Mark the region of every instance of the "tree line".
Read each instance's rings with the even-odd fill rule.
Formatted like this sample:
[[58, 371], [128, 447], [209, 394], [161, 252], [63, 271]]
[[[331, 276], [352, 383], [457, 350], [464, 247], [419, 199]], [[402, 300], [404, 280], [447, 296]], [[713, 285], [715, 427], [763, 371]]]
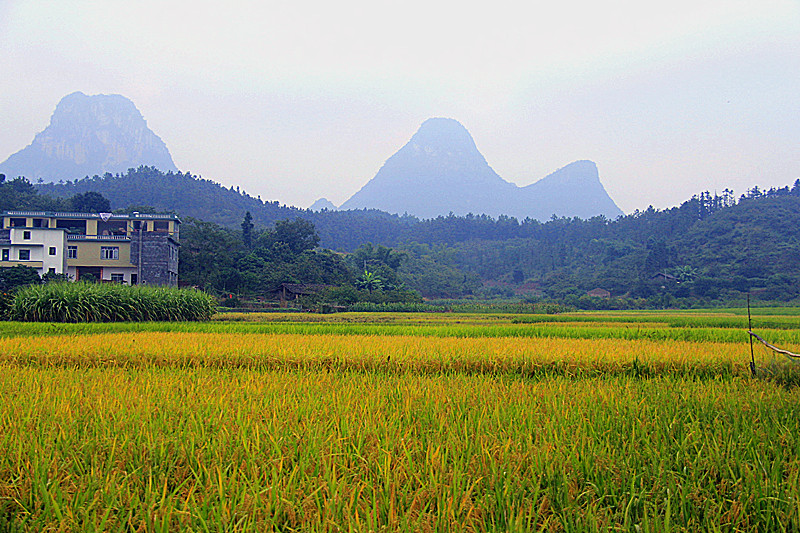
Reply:
[[[92, 192], [104, 194], [114, 208], [145, 204], [195, 219], [185, 224], [181, 263], [187, 265], [181, 275], [225, 290], [235, 285], [245, 291], [263, 291], [277, 283], [303, 280], [309, 283], [354, 283], [364, 273], [348, 258], [363, 246], [382, 247], [403, 255], [404, 259], [393, 271], [402, 286], [429, 297], [513, 297], [558, 299], [580, 305], [672, 305], [677, 301], [692, 304], [715, 304], [740, 298], [747, 292], [765, 300], [792, 301], [799, 297], [800, 271], [797, 264], [800, 221], [800, 179], [791, 186], [761, 191], [757, 186], [738, 197], [727, 188], [721, 194], [702, 192], [678, 206], [660, 211], [652, 207], [610, 220], [599, 216], [587, 220], [554, 217], [546, 221], [477, 215], [450, 215], [424, 220], [372, 210], [313, 212], [251, 197], [245, 192], [185, 173], [162, 173], [150, 167], [139, 167], [123, 175], [95, 177], [66, 183], [37, 185], [43, 196], [65, 199]], [[313, 225], [317, 246], [306, 249], [283, 249], [272, 236], [282, 221], [301, 221]], [[191, 231], [213, 235], [208, 241], [229, 243], [212, 254], [219, 259], [192, 268]], [[586, 292], [597, 287], [608, 290], [617, 303], [588, 298]], [[252, 226], [248, 231], [243, 227], [246, 212]]]

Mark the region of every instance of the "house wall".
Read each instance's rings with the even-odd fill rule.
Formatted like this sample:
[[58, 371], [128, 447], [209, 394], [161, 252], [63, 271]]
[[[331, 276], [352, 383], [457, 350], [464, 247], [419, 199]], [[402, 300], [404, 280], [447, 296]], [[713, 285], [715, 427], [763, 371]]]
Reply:
[[[13, 227], [3, 231], [3, 235], [0, 241], [0, 260], [5, 254], [4, 250], [8, 250], [8, 261], [0, 261], [0, 267], [10, 267], [21, 265], [35, 268], [40, 276], [50, 272], [61, 274], [66, 272], [66, 235], [64, 231], [59, 229]], [[20, 250], [29, 250], [29, 260], [20, 259]], [[51, 256], [50, 249], [54, 248], [55, 253]], [[28, 239], [24, 238], [26, 233], [30, 235]]]
[[[128, 267], [133, 266], [131, 259], [131, 243], [126, 240], [112, 240], [108, 241], [100, 240], [87, 241], [79, 240], [72, 240], [68, 241], [68, 246], [77, 246], [77, 258], [67, 260], [68, 266], [89, 266], [112, 267]], [[119, 250], [118, 255], [118, 259], [114, 260], [101, 258], [101, 247], [117, 247]]]
[[[114, 275], [117, 274], [122, 275], [122, 281], [127, 284], [133, 284], [133, 280], [132, 276], [138, 277], [138, 267], [105, 266], [100, 268], [100, 279], [110, 281], [112, 280]], [[66, 272], [72, 280], [79, 280], [79, 276], [78, 269], [82, 267], [73, 266], [68, 267]], [[138, 278], [136, 282], [138, 283]]]
[[165, 234], [142, 232], [140, 236], [138, 233], [132, 237], [130, 253], [134, 263], [138, 261], [140, 244], [141, 251], [140, 283], [176, 286], [178, 269], [178, 246]]

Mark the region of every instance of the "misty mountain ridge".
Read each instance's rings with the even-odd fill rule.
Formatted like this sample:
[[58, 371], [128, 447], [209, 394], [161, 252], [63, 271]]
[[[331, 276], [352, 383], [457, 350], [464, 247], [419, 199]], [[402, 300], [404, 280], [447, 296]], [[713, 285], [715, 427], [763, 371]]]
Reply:
[[66, 96], [58, 103], [48, 126], [36, 136], [30, 145], [12, 155], [0, 165], [0, 171], [9, 177], [24, 176], [33, 181], [40, 179], [46, 182], [74, 179], [107, 173], [121, 173], [140, 166], [153, 166], [164, 171], [176, 171], [177, 169], [165, 144], [148, 126], [141, 113], [130, 100], [120, 95], [86, 95], [80, 91]]
[[331, 201], [326, 198], [318, 198], [307, 210], [312, 211], [318, 212], [323, 210], [334, 211], [338, 209]]
[[[406, 214], [425, 219], [446, 215], [482, 214], [494, 217], [503, 215], [523, 219], [548, 220], [551, 216], [589, 218], [600, 214], [612, 219], [622, 214], [601, 184], [596, 165], [590, 161], [577, 161], [526, 187], [520, 187], [503, 179], [490, 166], [463, 125], [450, 118], [432, 118], [425, 121], [405, 146], [389, 158], [379, 171], [364, 187], [338, 208], [342, 210], [375, 209], [394, 214]], [[32, 144], [12, 155], [0, 165], [0, 171], [10, 178], [22, 175], [33, 181], [53, 182], [107, 174], [120, 174], [139, 167], [152, 168], [171, 174], [177, 170], [165, 143], [151, 130], [133, 102], [120, 95], [87, 95], [77, 92], [66, 96], [58, 103], [47, 128], [35, 136]], [[323, 197], [308, 208], [313, 211], [336, 210], [336, 206]]]
[[503, 179], [490, 166], [478, 149], [471, 135], [457, 120], [446, 118], [433, 118], [425, 121], [405, 146], [388, 159], [376, 175], [365, 186], [338, 208], [342, 210], [372, 208], [398, 214], [406, 213], [421, 218], [434, 218], [440, 215], [484, 214], [495, 217], [502, 215], [543, 220], [556, 216], [588, 218], [601, 214], [611, 219], [623, 214], [606, 192], [600, 181], [596, 165], [590, 161], [577, 161], [526, 187], [520, 187]]

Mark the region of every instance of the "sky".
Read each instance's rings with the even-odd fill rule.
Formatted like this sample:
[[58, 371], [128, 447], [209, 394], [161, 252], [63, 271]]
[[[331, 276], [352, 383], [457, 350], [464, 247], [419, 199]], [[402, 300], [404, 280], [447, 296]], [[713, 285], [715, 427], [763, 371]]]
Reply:
[[151, 129], [165, 141], [178, 168], [267, 199], [305, 208], [322, 196], [340, 205], [372, 178], [389, 157], [402, 147], [428, 117], [456, 118], [469, 130], [482, 154], [502, 178], [525, 186], [574, 161], [588, 158], [597, 164], [603, 185], [623, 211], [676, 206], [698, 192], [786, 186], [800, 177], [800, 0], [627, 0], [495, 1], [472, 5], [462, 1], [413, 0], [175, 1], [165, 0], [0, 0], [0, 162], [31, 143], [36, 133], [46, 127], [59, 99], [73, 92], [125, 95], [135, 103]]

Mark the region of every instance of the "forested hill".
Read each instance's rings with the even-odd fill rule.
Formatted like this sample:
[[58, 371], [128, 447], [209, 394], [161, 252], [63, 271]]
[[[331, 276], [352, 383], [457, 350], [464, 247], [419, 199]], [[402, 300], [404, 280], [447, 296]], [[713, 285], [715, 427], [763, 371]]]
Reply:
[[185, 173], [161, 172], [155, 168], [142, 166], [137, 169], [129, 169], [126, 174], [95, 176], [73, 181], [36, 184], [37, 189], [44, 195], [63, 198], [70, 197], [77, 193], [98, 192], [109, 199], [113, 209], [120, 209], [132, 206], [149, 206], [158, 210], [169, 211], [231, 227], [239, 226], [246, 212], [250, 211], [255, 220], [265, 225], [271, 224], [278, 220], [296, 217], [305, 213], [305, 210], [280, 205], [276, 202], [264, 202], [232, 187], [227, 188], [215, 182]]
[[332, 249], [353, 250], [365, 242], [398, 242], [405, 239], [408, 234], [405, 227], [418, 221], [410, 217], [400, 217], [375, 210], [366, 210], [342, 212], [326, 211], [319, 213], [253, 197], [236, 187], [227, 188], [215, 182], [192, 175], [188, 172], [164, 173], [152, 167], [139, 167], [124, 174], [97, 176], [59, 183], [43, 183], [35, 185], [41, 194], [58, 198], [67, 198], [79, 193], [99, 192], [110, 201], [112, 209], [123, 209], [133, 206], [149, 206], [161, 211], [168, 211], [233, 228], [239, 228], [246, 212], [250, 212], [254, 223], [258, 226], [269, 227], [277, 221], [301, 217], [314, 222], [321, 237], [321, 245]]
[[[186, 174], [164, 174], [152, 168], [141, 167], [122, 176], [94, 177], [63, 184], [37, 185], [42, 193], [63, 198], [95, 190], [108, 198], [115, 209], [136, 205], [146, 205], [213, 222], [238, 230], [246, 212], [251, 212], [255, 225], [270, 226], [277, 220], [303, 218], [313, 222], [320, 237], [320, 246], [350, 252], [366, 242], [401, 248], [414, 257], [476, 275], [504, 291], [532, 285], [544, 295], [561, 298], [576, 297], [597, 286], [617, 295], [647, 298], [665, 294], [710, 299], [731, 298], [750, 290], [769, 299], [789, 300], [800, 297], [800, 179], [791, 187], [761, 191], [757, 187], [738, 197], [726, 190], [721, 196], [702, 193], [673, 208], [664, 210], [648, 209], [610, 220], [600, 216], [587, 220], [559, 218], [544, 223], [528, 219], [521, 221], [509, 217], [451, 216], [425, 220], [386, 214], [379, 211], [309, 211], [249, 197], [246, 193]], [[456, 296], [461, 289], [454, 286], [448, 293]]]

